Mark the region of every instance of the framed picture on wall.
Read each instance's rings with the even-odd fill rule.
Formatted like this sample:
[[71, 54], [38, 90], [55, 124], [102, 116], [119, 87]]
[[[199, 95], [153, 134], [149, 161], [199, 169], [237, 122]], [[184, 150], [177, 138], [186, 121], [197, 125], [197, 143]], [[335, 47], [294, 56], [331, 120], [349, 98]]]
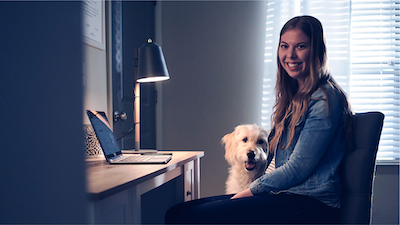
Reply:
[[105, 48], [105, 0], [82, 0], [83, 26], [83, 41], [87, 44], [94, 47], [104, 50]]

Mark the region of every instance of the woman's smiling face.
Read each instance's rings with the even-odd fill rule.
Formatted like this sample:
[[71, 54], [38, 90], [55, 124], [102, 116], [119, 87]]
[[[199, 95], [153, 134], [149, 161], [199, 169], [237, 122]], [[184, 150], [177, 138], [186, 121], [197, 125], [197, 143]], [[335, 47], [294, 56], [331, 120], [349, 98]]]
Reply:
[[288, 30], [281, 36], [278, 53], [279, 60], [283, 69], [287, 72], [290, 77], [297, 80], [299, 85], [299, 90], [304, 86], [304, 82], [307, 74], [310, 70], [310, 44], [311, 46], [310, 39], [304, 32], [297, 28], [292, 29]]

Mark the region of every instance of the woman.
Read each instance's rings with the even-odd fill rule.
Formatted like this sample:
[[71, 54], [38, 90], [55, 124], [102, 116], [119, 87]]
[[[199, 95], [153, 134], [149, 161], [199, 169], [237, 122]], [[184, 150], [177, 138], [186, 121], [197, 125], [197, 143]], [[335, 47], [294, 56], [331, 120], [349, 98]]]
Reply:
[[340, 183], [338, 173], [338, 168], [345, 151], [345, 138], [351, 115], [349, 104], [343, 91], [329, 74], [326, 49], [322, 26], [316, 18], [309, 16], [301, 16], [293, 18], [287, 22], [281, 30], [278, 51], [278, 63], [276, 88], [276, 101], [272, 118], [272, 129], [269, 139], [269, 162], [275, 157], [275, 170], [262, 176], [250, 184], [249, 188], [233, 196], [220, 196], [196, 200], [191, 202], [181, 204], [170, 209], [166, 216], [166, 223], [317, 223], [333, 223], [337, 222], [340, 204]]

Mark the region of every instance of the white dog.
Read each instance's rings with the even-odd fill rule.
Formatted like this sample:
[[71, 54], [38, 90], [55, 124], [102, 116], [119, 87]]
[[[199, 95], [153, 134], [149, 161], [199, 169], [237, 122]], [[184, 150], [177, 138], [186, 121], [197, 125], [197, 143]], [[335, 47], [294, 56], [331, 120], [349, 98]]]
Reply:
[[222, 139], [222, 143], [225, 144], [225, 158], [230, 166], [228, 178], [226, 182], [226, 194], [232, 194], [237, 193], [247, 188], [250, 183], [265, 173], [267, 162], [268, 140], [267, 142], [268, 133], [264, 128], [251, 124], [237, 126], [233, 132], [225, 135]]

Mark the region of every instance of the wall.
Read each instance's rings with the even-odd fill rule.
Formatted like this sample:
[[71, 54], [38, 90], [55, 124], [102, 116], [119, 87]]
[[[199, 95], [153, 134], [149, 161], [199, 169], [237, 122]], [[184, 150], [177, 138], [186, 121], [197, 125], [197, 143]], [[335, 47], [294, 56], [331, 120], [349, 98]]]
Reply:
[[84, 124], [91, 124], [86, 114], [85, 110], [92, 110], [105, 111], [108, 117], [110, 116], [107, 110], [108, 105], [107, 90], [107, 71], [106, 50], [102, 50], [91, 46], [84, 43], [84, 57], [83, 61], [84, 69], [83, 67], [84, 75], [83, 79], [84, 85], [83, 112], [83, 118]]
[[399, 165], [377, 165], [376, 170], [376, 175], [374, 185], [373, 197], [372, 208], [372, 224], [399, 224]]
[[82, 113], [82, 72], [81, 7], [80, 2], [8, 2], [0, 1], [0, 66], [1, 70], [0, 95], [0, 135], [0, 149], [2, 162], [0, 164], [1, 177], [0, 194], [0, 223], [11, 224], [83, 224], [87, 222], [87, 207], [83, 150]]
[[162, 83], [162, 135], [162, 146], [156, 146], [160, 149], [185, 150], [205, 150], [205, 155], [201, 161], [201, 197], [223, 194], [225, 190], [225, 181], [228, 175], [228, 166], [224, 158], [224, 150], [220, 143], [221, 138], [226, 134], [233, 131], [235, 126], [246, 123], [255, 123], [260, 124], [264, 44], [266, 9], [266, 3], [262, 1], [223, 1], [219, 2], [211, 1], [181, 1], [177, 2], [163, 1], [161, 7], [162, 45], [171, 78], [168, 82]]

